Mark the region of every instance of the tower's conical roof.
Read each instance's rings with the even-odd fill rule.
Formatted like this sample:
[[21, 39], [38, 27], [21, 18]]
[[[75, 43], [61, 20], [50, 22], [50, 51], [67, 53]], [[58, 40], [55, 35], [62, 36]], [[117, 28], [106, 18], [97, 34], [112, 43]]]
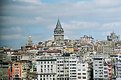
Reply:
[[59, 18], [56, 25], [56, 29], [62, 29]]
[[60, 34], [64, 32], [64, 31], [60, 23], [60, 20], [58, 19], [56, 26], [55, 30], [54, 28], [54, 33], [59, 33]]

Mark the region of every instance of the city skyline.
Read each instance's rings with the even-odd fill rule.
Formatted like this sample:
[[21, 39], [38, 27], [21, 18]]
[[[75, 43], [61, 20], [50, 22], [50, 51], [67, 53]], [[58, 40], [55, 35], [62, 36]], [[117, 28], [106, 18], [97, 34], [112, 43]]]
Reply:
[[28, 37], [28, 36], [32, 36], [32, 38], [33, 42], [37, 44], [39, 41], [43, 41], [53, 39], [53, 33], [54, 29], [56, 26], [57, 20], [60, 19], [60, 22], [64, 30], [64, 32], [65, 38], [74, 39], [80, 39], [80, 37], [84, 35], [88, 35], [92, 36], [95, 40], [106, 40], [106, 36], [110, 34], [111, 32], [115, 32], [118, 36], [119, 35], [121, 34], [120, 30], [121, 28], [121, 18], [120, 20], [121, 14], [120, 15], [121, 9], [121, 1], [119, 0], [71, 0], [63, 0], [59, 1], [55, 0], [5, 0], [1, 0], [0, 7], [1, 10], [0, 15], [1, 24], [0, 25], [0, 45], [2, 46], [6, 46], [14, 48], [18, 48], [21, 46], [26, 44]]

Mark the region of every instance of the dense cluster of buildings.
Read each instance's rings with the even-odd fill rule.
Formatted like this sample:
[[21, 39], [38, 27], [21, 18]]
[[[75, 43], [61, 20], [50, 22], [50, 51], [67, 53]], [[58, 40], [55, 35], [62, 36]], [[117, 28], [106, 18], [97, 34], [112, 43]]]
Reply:
[[93, 37], [85, 35], [83, 36], [79, 39], [78, 40], [64, 39], [64, 30], [61, 25], [59, 20], [58, 19], [56, 27], [54, 30], [54, 40], [49, 40], [42, 42], [37, 43], [39, 44], [33, 44], [32, 42], [32, 38], [33, 37], [29, 36], [27, 44], [19, 49], [13, 50], [8, 48], [2, 47], [0, 49], [0, 80], [121, 80], [121, 42], [118, 35], [117, 36], [114, 32], [107, 36], [107, 40], [99, 41], [95, 41]]

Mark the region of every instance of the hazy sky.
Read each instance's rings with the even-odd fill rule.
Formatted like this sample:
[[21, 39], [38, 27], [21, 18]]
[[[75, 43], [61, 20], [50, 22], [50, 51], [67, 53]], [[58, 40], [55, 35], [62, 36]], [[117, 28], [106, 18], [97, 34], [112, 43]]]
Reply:
[[26, 44], [28, 36], [32, 36], [33, 41], [34, 43], [38, 43], [40, 41], [44, 41], [49, 39], [53, 39], [53, 31], [57, 22], [58, 18], [59, 18], [63, 28], [64, 28], [65, 34], [65, 38], [74, 39], [79, 39], [81, 36], [86, 35], [91, 35], [96, 40], [100, 39], [102, 40], [106, 39], [106, 36], [112, 32], [114, 32], [119, 35], [121, 34], [121, 0], [0, 0], [0, 46], [7, 46], [13, 48], [17, 47], [18, 48], [21, 46]]

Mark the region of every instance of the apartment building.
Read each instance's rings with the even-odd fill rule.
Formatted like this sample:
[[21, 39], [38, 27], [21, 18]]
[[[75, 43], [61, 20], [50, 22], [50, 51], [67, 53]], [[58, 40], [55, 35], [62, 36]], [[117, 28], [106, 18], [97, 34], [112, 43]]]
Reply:
[[23, 79], [21, 80], [26, 80], [28, 76], [28, 73], [31, 67], [31, 61], [27, 60], [19, 60], [21, 61], [14, 62], [11, 67], [12, 67], [12, 76], [13, 80], [14, 80], [18, 79], [17, 80]]
[[77, 80], [77, 63], [79, 59], [75, 56], [68, 54], [63, 54], [62, 56], [58, 56], [57, 59], [57, 76], [58, 76], [57, 80]]
[[45, 57], [47, 56], [43, 57], [43, 55], [41, 58], [36, 60], [37, 76], [37, 79], [40, 80], [56, 80], [57, 77], [56, 72], [57, 74], [56, 68], [56, 64], [57, 60], [53, 57], [49, 56], [51, 57]]
[[111, 55], [111, 57], [113, 62], [113, 66], [114, 72], [113, 73], [115, 78], [117, 79], [121, 79], [121, 54], [115, 54]]
[[80, 59], [80, 57], [75, 54], [64, 54], [63, 56], [59, 57], [57, 57], [57, 70], [58, 74], [57, 72], [58, 79], [56, 80], [89, 80], [90, 79], [89, 64], [86, 62], [82, 61], [82, 59]]
[[94, 56], [93, 61], [93, 79], [96, 80], [102, 79], [111, 80], [112, 78], [112, 68], [111, 59], [109, 59], [108, 55], [102, 54], [98, 54]]
[[90, 80], [91, 76], [90, 75], [90, 72], [91, 74], [89, 64], [87, 62], [79, 61], [78, 60], [77, 67], [77, 80]]

